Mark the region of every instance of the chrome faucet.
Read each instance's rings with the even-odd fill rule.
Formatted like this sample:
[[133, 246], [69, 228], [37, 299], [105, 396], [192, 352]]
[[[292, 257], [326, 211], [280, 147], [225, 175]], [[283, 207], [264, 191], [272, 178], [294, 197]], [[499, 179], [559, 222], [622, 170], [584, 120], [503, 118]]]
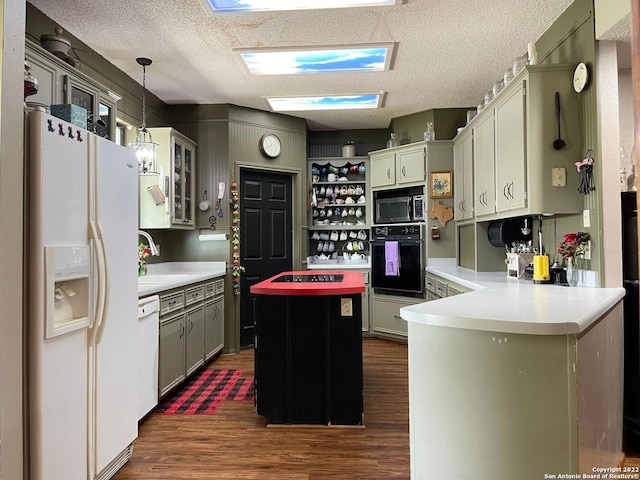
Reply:
[[152, 238], [147, 232], [140, 230], [139, 229], [138, 234], [139, 236], [144, 236], [149, 242], [149, 247], [153, 256], [159, 256], [160, 254], [159, 250]]

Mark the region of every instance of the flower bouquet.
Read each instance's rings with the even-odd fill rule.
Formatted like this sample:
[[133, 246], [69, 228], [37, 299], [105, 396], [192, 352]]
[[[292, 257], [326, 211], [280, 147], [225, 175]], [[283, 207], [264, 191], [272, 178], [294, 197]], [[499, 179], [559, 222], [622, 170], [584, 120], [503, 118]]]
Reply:
[[575, 233], [569, 233], [564, 235], [564, 240], [558, 243], [558, 247], [557, 251], [567, 263], [567, 282], [574, 287], [580, 283], [581, 274], [577, 260], [585, 255], [590, 238], [590, 234], [585, 232], [579, 232]]
[[557, 251], [566, 261], [570, 258], [583, 257], [586, 252], [588, 243], [590, 239], [590, 234], [586, 232], [578, 232], [576, 233], [569, 233], [564, 235], [564, 240], [558, 243], [558, 247]]
[[148, 245], [141, 243], [140, 242], [138, 252], [138, 276], [142, 276], [146, 275], [147, 271], [147, 265], [146, 260], [151, 254], [151, 250]]

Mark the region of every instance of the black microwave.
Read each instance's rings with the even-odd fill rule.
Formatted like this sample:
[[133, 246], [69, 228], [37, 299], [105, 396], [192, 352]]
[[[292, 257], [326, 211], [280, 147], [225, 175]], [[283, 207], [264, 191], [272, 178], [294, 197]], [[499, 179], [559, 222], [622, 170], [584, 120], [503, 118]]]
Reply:
[[413, 188], [411, 189], [400, 189], [376, 192], [374, 193], [375, 213], [375, 224], [404, 223], [420, 222], [425, 220], [425, 205], [424, 196], [421, 188]]

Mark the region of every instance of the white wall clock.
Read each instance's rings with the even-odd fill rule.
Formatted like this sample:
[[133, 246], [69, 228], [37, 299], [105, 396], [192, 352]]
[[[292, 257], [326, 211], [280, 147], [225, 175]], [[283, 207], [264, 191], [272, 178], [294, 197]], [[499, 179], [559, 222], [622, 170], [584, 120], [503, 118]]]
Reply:
[[583, 91], [587, 84], [589, 79], [589, 75], [588, 68], [585, 63], [580, 62], [577, 66], [574, 72], [573, 81], [573, 87], [575, 91], [579, 93], [579, 92]]
[[269, 133], [264, 135], [260, 138], [259, 145], [260, 151], [268, 158], [275, 158], [279, 156], [281, 152], [282, 148], [281, 142], [279, 138], [274, 134]]

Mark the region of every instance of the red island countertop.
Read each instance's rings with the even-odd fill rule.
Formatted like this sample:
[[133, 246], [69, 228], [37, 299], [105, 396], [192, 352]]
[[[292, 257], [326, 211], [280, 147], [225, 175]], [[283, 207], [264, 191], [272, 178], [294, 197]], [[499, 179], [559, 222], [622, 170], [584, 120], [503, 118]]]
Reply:
[[363, 272], [330, 270], [315, 271], [297, 271], [283, 272], [250, 287], [250, 292], [254, 294], [276, 295], [311, 296], [356, 294], [365, 292]]

